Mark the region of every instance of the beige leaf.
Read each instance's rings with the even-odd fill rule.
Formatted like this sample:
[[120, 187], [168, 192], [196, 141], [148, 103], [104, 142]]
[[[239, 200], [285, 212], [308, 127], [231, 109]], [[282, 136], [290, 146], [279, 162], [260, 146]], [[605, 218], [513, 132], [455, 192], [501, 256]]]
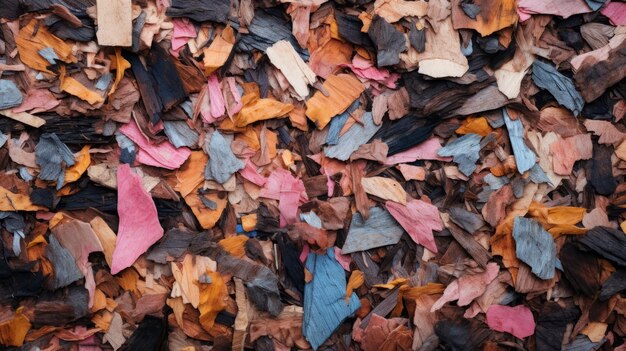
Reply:
[[402, 204], [406, 204], [406, 200], [407, 194], [400, 184], [393, 179], [381, 177], [371, 177], [369, 178], [363, 178], [361, 182], [364, 189], [367, 194], [373, 195], [383, 199], [397, 202]]

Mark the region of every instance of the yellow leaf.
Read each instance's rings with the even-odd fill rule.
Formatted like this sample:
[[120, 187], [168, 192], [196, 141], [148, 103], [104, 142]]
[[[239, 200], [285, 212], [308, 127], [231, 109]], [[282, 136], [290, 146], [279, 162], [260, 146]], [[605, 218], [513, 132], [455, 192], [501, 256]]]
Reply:
[[346, 287], [346, 295], [345, 300], [348, 305], [352, 294], [354, 290], [360, 287], [364, 282], [364, 273], [359, 270], [354, 270], [352, 272]]

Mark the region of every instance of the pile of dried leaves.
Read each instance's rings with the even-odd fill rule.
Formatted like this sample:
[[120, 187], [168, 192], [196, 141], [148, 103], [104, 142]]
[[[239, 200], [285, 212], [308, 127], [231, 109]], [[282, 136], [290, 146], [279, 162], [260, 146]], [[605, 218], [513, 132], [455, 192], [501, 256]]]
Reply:
[[2, 0], [0, 7], [0, 348], [27, 350], [343, 350], [626, 350], [626, 124], [626, 2], [611, 0], [262, 0]]

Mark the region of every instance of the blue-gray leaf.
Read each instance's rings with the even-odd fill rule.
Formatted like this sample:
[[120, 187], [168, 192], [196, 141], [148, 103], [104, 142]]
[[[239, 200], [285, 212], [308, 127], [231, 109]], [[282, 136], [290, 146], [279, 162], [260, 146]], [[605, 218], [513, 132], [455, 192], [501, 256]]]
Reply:
[[556, 253], [556, 246], [552, 237], [539, 223], [532, 219], [521, 217], [516, 217], [514, 221], [513, 231], [513, 235], [516, 245], [516, 256], [523, 262], [529, 265], [536, 276], [544, 280], [551, 279], [555, 276], [555, 268], [557, 264]]
[[387, 211], [379, 207], [372, 207], [370, 210], [368, 219], [364, 221], [359, 213], [355, 213], [352, 218], [347, 238], [342, 249], [342, 253], [345, 254], [372, 249], [383, 246], [396, 244], [400, 239], [404, 231]]
[[326, 139], [326, 145], [335, 145], [339, 142], [340, 133], [343, 127], [348, 119], [350, 115], [359, 105], [359, 100], [357, 99], [348, 109], [339, 115], [331, 119], [329, 130]]
[[177, 148], [183, 147], [184, 146], [188, 147], [192, 147], [196, 145], [199, 139], [199, 135], [196, 131], [189, 127], [186, 121], [164, 121], [164, 129], [165, 133], [172, 144]]
[[479, 158], [481, 136], [477, 134], [471, 133], [463, 136], [449, 143], [438, 151], [438, 156], [452, 156], [454, 162], [458, 164], [459, 169], [464, 175], [469, 176], [473, 173], [476, 168], [476, 163]]
[[83, 274], [79, 270], [73, 257], [68, 250], [62, 247], [54, 235], [49, 235], [49, 243], [46, 247], [46, 251], [45, 255], [52, 264], [54, 268], [53, 278], [50, 282], [52, 289], [58, 289], [66, 286], [77, 280], [82, 278]]
[[559, 104], [565, 107], [571, 111], [577, 116], [581, 113], [584, 103], [583, 97], [581, 95], [576, 89], [572, 80], [557, 71], [555, 67], [551, 65], [538, 60], [533, 62], [532, 71], [532, 78], [535, 84], [539, 87], [547, 90], [552, 94]]
[[313, 279], [305, 285], [304, 298], [304, 309], [303, 334], [315, 351], [326, 341], [344, 320], [355, 313], [360, 307], [360, 302], [355, 292], [350, 296], [350, 300], [346, 304], [346, 280], [344, 270], [335, 258], [333, 249], [329, 248], [324, 255], [309, 253], [306, 263], [306, 269], [313, 274]]
[[505, 109], [502, 109], [504, 119], [508, 132], [517, 167], [519, 173], [522, 174], [532, 168], [536, 162], [536, 156], [527, 146], [524, 141], [524, 128], [521, 119], [512, 120]]
[[57, 189], [60, 189], [63, 185], [66, 166], [71, 166], [75, 164], [74, 156], [70, 149], [53, 133], [45, 133], [40, 136], [39, 143], [35, 146], [36, 162], [40, 167], [40, 171], [39, 178], [43, 180], [53, 181], [57, 181]]
[[17, 106], [21, 104], [23, 99], [22, 94], [17, 87], [13, 81], [7, 80], [0, 80], [0, 110], [6, 109]]
[[340, 160], [345, 161], [349, 159], [353, 152], [357, 150], [362, 145], [368, 142], [380, 127], [374, 124], [371, 112], [365, 112], [362, 117], [363, 125], [356, 123], [346, 132], [339, 139], [336, 145], [329, 146], [325, 148], [324, 152], [326, 156]]
[[226, 182], [233, 174], [245, 166], [244, 162], [236, 157], [231, 148], [231, 143], [217, 130], [211, 135], [208, 149], [209, 161], [205, 170], [205, 179], [213, 179], [222, 184]]

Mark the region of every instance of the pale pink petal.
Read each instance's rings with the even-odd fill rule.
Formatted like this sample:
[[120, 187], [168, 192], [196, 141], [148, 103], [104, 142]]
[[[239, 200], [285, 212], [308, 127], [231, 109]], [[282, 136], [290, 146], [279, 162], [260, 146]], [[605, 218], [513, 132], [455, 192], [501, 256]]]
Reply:
[[465, 275], [459, 278], [459, 297], [457, 303], [460, 306], [464, 306], [468, 305], [476, 298], [482, 295], [485, 291], [487, 286], [497, 275], [499, 271], [499, 268], [497, 264], [492, 262], [488, 264], [485, 272], [473, 275]]
[[87, 264], [79, 268], [84, 275], [85, 281], [84, 287], [88, 292], [89, 298], [88, 307], [92, 307], [94, 302], [96, 285], [92, 267], [91, 268], [91, 263], [87, 263]]
[[186, 18], [172, 18], [172, 24], [174, 25], [173, 32], [173, 38], [195, 38], [197, 34], [194, 24], [190, 20]]
[[286, 191], [281, 191], [279, 199], [280, 221], [280, 227], [285, 227], [290, 224], [296, 223], [298, 220], [298, 209], [300, 204], [299, 200], [300, 196], [300, 192], [295, 190], [284, 190]]
[[457, 304], [460, 306], [465, 306], [471, 303], [476, 298], [480, 296], [484, 293], [487, 286], [497, 275], [499, 271], [499, 267], [497, 263], [492, 262], [487, 265], [485, 272], [471, 275], [467, 274], [452, 282], [445, 288], [443, 295], [431, 306], [431, 312], [434, 312], [440, 309], [445, 303], [458, 300]]
[[185, 18], [173, 18], [172, 21], [174, 27], [173, 29], [172, 36], [170, 53], [175, 57], [177, 57], [180, 50], [186, 45], [190, 38], [196, 38], [196, 32], [195, 28], [193, 24], [189, 19]]
[[326, 175], [327, 179], [327, 188], [328, 188], [327, 192], [327, 196], [331, 198], [334, 193], [335, 183], [333, 179], [332, 179], [330, 175], [326, 174], [326, 169], [322, 167], [320, 170], [320, 172], [325, 175]]
[[370, 61], [365, 59], [358, 55], [353, 58], [352, 64], [341, 65], [347, 67], [348, 67], [359, 77], [365, 79], [376, 81], [381, 83], [387, 87], [392, 89], [396, 87], [396, 81], [400, 78], [399, 74], [395, 73], [391, 73], [385, 69], [380, 69], [374, 66], [374, 64]]
[[182, 38], [175, 38], [177, 39], [172, 39], [172, 46], [169, 51], [172, 56], [174, 57], [178, 57], [180, 52], [183, 48], [186, 43], [187, 45], [188, 39]]
[[531, 14], [528, 13], [518, 7], [517, 12], [521, 22], [523, 22], [527, 20], [531, 17]]
[[327, 175], [327, 184], [328, 190], [327, 195], [328, 197], [332, 197], [334, 193], [335, 183], [330, 176]]

